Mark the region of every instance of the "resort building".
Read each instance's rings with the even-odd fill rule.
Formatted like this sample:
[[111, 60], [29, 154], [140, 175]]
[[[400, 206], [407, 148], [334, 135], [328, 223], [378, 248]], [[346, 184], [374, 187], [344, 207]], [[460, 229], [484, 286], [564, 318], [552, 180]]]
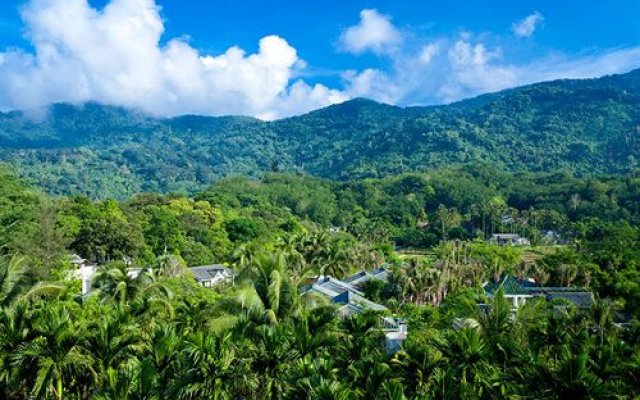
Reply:
[[518, 278], [507, 274], [503, 279], [497, 282], [489, 281], [483, 285], [485, 292], [488, 298], [492, 298], [501, 287], [504, 293], [504, 297], [512, 303], [512, 308], [515, 309], [525, 304], [528, 299], [535, 298], [543, 298], [549, 301], [553, 301], [561, 299], [581, 308], [589, 308], [593, 303], [593, 295], [588, 289], [577, 287], [549, 287], [541, 286], [531, 279]]

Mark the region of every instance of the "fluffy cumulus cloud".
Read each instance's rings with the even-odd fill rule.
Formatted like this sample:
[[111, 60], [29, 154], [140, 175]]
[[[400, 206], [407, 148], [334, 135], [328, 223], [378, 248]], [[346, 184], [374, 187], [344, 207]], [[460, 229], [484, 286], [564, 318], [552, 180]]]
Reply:
[[517, 22], [512, 25], [512, 30], [517, 37], [523, 38], [532, 36], [536, 29], [538, 24], [544, 20], [542, 14], [536, 11], [520, 21]]
[[358, 24], [347, 29], [343, 32], [340, 38], [340, 44], [342, 49], [355, 54], [359, 54], [367, 51], [371, 51], [378, 54], [385, 54], [392, 53], [402, 39], [401, 33], [391, 22], [390, 17], [380, 14], [376, 9], [365, 9], [360, 12], [360, 20]]
[[32, 108], [55, 102], [78, 102], [92, 101], [137, 108], [159, 115], [172, 115], [184, 113], [219, 114], [247, 114], [265, 118], [272, 118], [298, 113], [344, 100], [348, 95], [321, 85], [309, 85], [292, 77], [306, 64], [298, 58], [296, 50], [278, 35], [261, 38], [257, 53], [248, 54], [240, 48], [232, 47], [222, 54], [214, 55], [202, 54], [180, 38], [173, 39], [161, 46], [160, 41], [164, 28], [158, 7], [153, 0], [113, 0], [102, 10], [93, 9], [85, 0], [31, 0], [21, 11], [34, 52], [10, 50], [0, 54], [0, 108]]

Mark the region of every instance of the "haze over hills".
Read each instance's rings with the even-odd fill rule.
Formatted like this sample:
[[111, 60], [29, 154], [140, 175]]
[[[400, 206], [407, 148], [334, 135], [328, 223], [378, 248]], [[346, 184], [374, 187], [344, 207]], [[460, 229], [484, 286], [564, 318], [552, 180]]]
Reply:
[[218, 178], [232, 174], [255, 176], [272, 169], [300, 171], [319, 176], [338, 179], [373, 177], [430, 169], [460, 163], [485, 162], [499, 168], [514, 171], [552, 171], [563, 170], [580, 174], [619, 174], [636, 168], [640, 153], [640, 69], [624, 74], [586, 80], [564, 80], [541, 83], [487, 95], [443, 106], [401, 108], [362, 99], [356, 99], [299, 116], [267, 123], [248, 117], [221, 117], [183, 116], [170, 119], [159, 119], [134, 111], [96, 104], [52, 106], [45, 118], [35, 119], [22, 112], [0, 113], [0, 158], [14, 165], [23, 177], [53, 194], [85, 194], [95, 197], [123, 197], [139, 191], [192, 192], [201, 189]]

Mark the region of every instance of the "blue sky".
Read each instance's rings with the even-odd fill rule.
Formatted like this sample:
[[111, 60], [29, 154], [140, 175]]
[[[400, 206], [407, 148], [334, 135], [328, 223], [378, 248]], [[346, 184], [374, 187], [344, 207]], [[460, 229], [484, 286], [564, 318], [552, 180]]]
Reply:
[[0, 11], [0, 91], [0, 109], [31, 108], [61, 101], [81, 103], [90, 100], [136, 108], [163, 116], [184, 113], [212, 114], [249, 114], [268, 119], [294, 114], [359, 96], [402, 105], [445, 103], [491, 91], [548, 79], [592, 77], [640, 68], [640, 2], [636, 0], [586, 1], [568, 0], [556, 1], [364, 1], [356, 0], [307, 2], [273, 1], [62, 0], [5, 1]]

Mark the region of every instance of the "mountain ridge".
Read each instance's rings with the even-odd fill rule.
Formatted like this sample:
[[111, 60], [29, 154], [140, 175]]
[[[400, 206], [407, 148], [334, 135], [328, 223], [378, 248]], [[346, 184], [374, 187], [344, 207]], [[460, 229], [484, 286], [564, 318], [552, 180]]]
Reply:
[[23, 177], [55, 194], [81, 193], [96, 197], [124, 197], [140, 191], [189, 192], [200, 190], [220, 177], [236, 174], [255, 176], [272, 169], [302, 172], [335, 179], [376, 177], [414, 171], [423, 171], [452, 164], [486, 162], [510, 171], [566, 171], [579, 174], [620, 174], [636, 168], [640, 152], [640, 68], [625, 74], [611, 75], [600, 78], [543, 82], [479, 96], [446, 105], [400, 107], [359, 98], [296, 116], [273, 121], [265, 121], [243, 116], [214, 117], [194, 115], [160, 118], [119, 107], [89, 103], [78, 106], [57, 103], [41, 121], [28, 118], [25, 112], [0, 113], [0, 159], [14, 165]]

